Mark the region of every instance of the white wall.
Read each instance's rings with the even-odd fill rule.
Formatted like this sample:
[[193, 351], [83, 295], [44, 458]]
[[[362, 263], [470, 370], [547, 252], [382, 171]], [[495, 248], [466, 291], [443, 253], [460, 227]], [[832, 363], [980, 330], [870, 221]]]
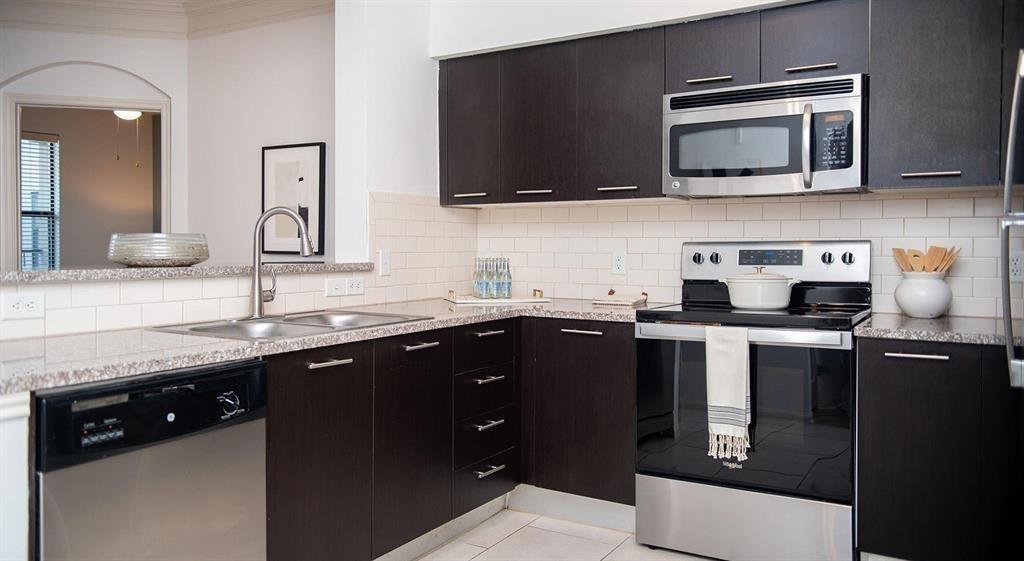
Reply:
[[637, 1], [581, 0], [431, 0], [430, 29], [430, 56], [441, 58], [562, 39], [737, 12], [806, 0], [641, 0]]
[[[333, 56], [334, 14], [322, 14], [233, 32], [192, 39], [188, 43], [188, 79], [191, 104], [189, 115], [189, 148], [190, 230], [206, 233], [211, 248], [210, 264], [239, 264], [251, 261], [252, 228], [261, 211], [261, 147], [266, 146], [324, 141], [327, 145], [326, 189], [329, 199], [334, 189], [334, 61]], [[332, 238], [329, 218], [325, 258], [332, 260]]]
[[[170, 115], [164, 117], [164, 125], [170, 127], [170, 210], [172, 231], [182, 232], [188, 229], [188, 171], [187, 128], [188, 100], [186, 66], [187, 53], [185, 40], [57, 32], [52, 31], [0, 28], [0, 94], [23, 93], [83, 97], [130, 99], [139, 101], [170, 102]], [[0, 129], [6, 126], [0, 114]], [[0, 178], [7, 171], [0, 169]]]

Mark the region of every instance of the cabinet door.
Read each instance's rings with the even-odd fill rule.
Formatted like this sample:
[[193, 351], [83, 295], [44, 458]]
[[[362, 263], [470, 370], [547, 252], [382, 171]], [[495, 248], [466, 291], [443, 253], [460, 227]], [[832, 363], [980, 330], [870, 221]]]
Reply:
[[810, 78], [821, 76], [842, 75], [868, 72], [868, 0], [828, 0], [761, 12], [760, 69], [761, 83]]
[[858, 515], [859, 543], [861, 551], [907, 559], [974, 559], [979, 553], [979, 510], [982, 506], [980, 458], [982, 451], [979, 442], [981, 391], [979, 376], [982, 350], [979, 346], [861, 339], [858, 351]]
[[501, 52], [500, 163], [500, 178], [504, 202], [530, 202], [552, 200], [574, 200], [576, 193], [576, 43], [565, 42]]
[[[1016, 1], [1007, 1], [1004, 5], [1003, 36], [1002, 91], [1002, 105], [1000, 147], [1000, 178], [1004, 177], [1005, 170], [1006, 146], [1008, 135], [1017, 66], [1020, 49], [1024, 49], [1024, 2]], [[1020, 175], [1024, 169], [1024, 127], [1019, 127], [1017, 131], [1015, 162], [1015, 168]], [[1022, 178], [1018, 177], [1014, 180], [1019, 182]], [[1020, 107], [1024, 111], [1024, 104]]]
[[981, 540], [981, 549], [973, 557], [981, 559], [997, 559], [1017, 547], [1020, 533], [1015, 521], [1024, 520], [1024, 432], [1024, 391], [1010, 387], [1005, 348], [1000, 346], [984, 346], [982, 350], [981, 387], [981, 424], [979, 437], [982, 450], [982, 488], [981, 527], [984, 533]]
[[613, 199], [661, 196], [661, 165], [662, 91], [664, 79], [664, 29], [659, 28], [584, 39], [577, 43], [579, 84], [578, 167], [577, 187], [580, 199]]
[[[371, 560], [370, 544], [372, 424], [373, 366], [372, 341], [269, 357], [268, 364], [267, 464], [267, 532], [268, 560], [277, 561], [336, 559], [342, 551], [346, 559]], [[323, 368], [309, 369], [308, 364], [352, 360]]]
[[869, 101], [869, 184], [874, 187], [955, 186], [995, 185], [999, 177], [1001, 22], [1003, 17], [999, 0], [934, 0], [924, 4], [914, 0], [887, 0], [871, 3], [871, 77]]
[[534, 482], [537, 486], [627, 504], [634, 504], [635, 452], [635, 344], [632, 324], [562, 320], [537, 320], [535, 333], [524, 335], [534, 339], [532, 379], [534, 427], [532, 432]]
[[706, 89], [759, 83], [760, 15], [756, 12], [683, 23], [665, 28], [665, 93], [670, 94]]
[[452, 512], [452, 341], [449, 329], [398, 336], [376, 341], [374, 346], [373, 477], [372, 552], [375, 558], [448, 521]]
[[441, 102], [444, 112], [443, 118], [445, 135], [441, 139], [440, 146], [444, 171], [441, 184], [442, 201], [446, 205], [474, 204], [500, 202], [498, 178], [499, 172], [499, 99], [500, 55], [488, 54], [441, 61]]

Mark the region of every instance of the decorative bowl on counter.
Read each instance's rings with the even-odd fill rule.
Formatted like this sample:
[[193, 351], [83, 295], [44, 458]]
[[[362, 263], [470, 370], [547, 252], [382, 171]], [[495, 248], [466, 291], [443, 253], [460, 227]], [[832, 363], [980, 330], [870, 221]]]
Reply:
[[116, 233], [111, 236], [108, 252], [108, 260], [129, 267], [181, 267], [194, 265], [209, 259], [208, 245], [204, 234], [156, 233], [142, 233], [128, 234]]
[[896, 288], [894, 294], [895, 301], [905, 315], [916, 318], [930, 319], [939, 317], [945, 314], [948, 310], [952, 300], [952, 291], [950, 287], [944, 280], [946, 273], [942, 271], [922, 272], [906, 271], [902, 273], [903, 279]]

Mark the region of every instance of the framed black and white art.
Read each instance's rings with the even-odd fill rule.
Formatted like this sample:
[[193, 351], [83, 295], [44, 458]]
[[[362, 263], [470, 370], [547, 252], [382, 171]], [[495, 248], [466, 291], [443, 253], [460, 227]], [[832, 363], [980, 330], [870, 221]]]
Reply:
[[[305, 220], [316, 256], [324, 254], [325, 227], [325, 181], [326, 143], [312, 143], [262, 147], [262, 211], [281, 205], [294, 210]], [[272, 219], [262, 233], [264, 253], [275, 254], [299, 254], [298, 228], [292, 220]]]

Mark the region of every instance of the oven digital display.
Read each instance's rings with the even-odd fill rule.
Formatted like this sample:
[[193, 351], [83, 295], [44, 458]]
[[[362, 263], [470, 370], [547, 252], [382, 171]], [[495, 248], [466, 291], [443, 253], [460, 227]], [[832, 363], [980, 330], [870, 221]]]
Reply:
[[761, 266], [772, 265], [788, 265], [797, 266], [802, 265], [803, 250], [797, 249], [780, 250], [768, 249], [748, 250], [744, 249], [739, 251], [739, 265]]

